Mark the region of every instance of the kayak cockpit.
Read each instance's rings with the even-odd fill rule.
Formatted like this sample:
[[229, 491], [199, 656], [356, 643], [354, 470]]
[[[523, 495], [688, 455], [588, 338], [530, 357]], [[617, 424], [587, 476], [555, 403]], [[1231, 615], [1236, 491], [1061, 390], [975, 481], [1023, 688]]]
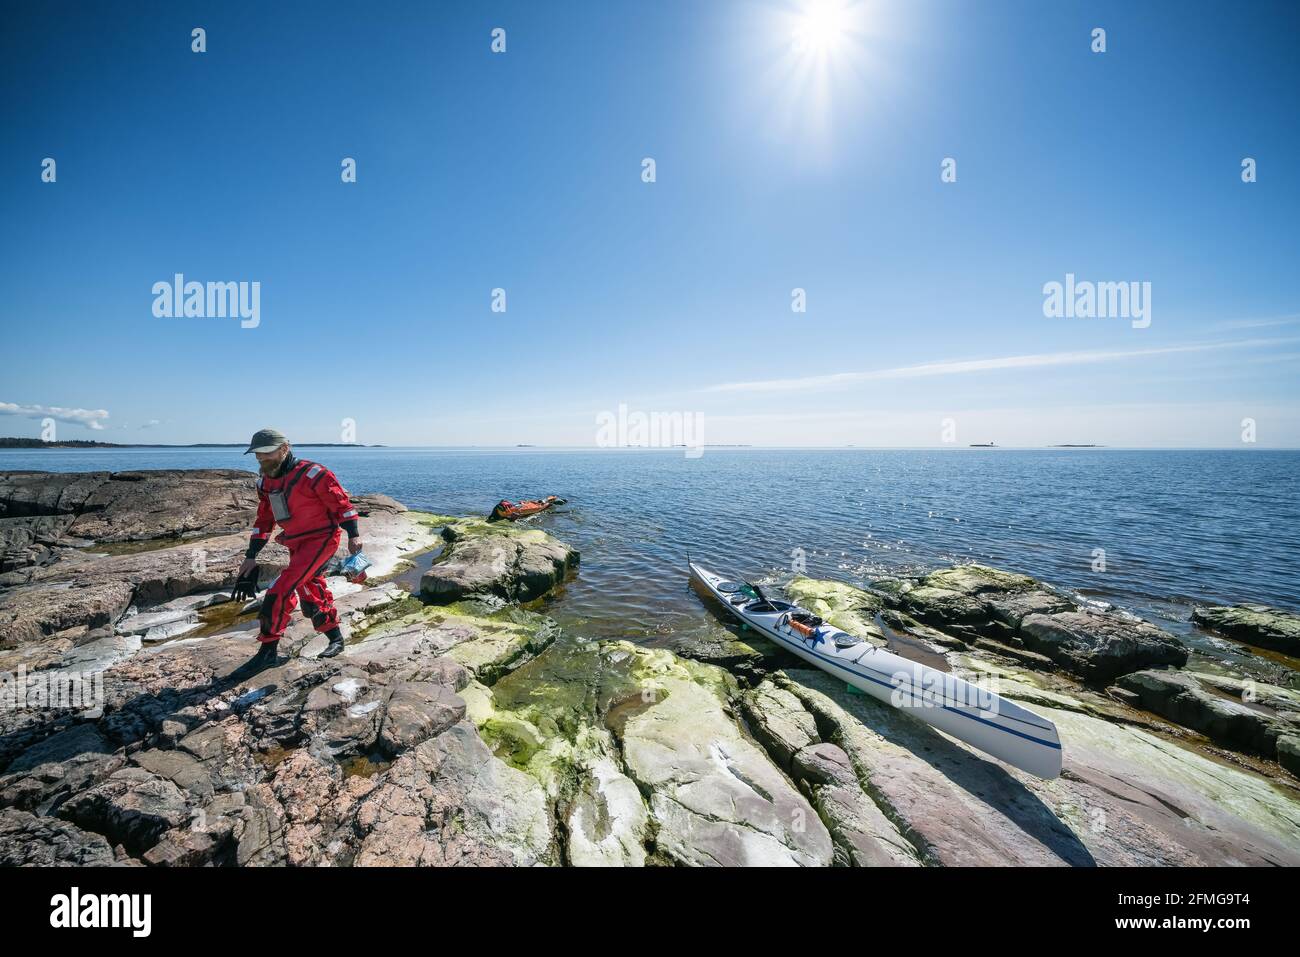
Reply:
[[743, 609], [746, 613], [766, 615], [784, 613], [795, 607], [789, 603], [776, 600], [760, 599], [750, 601]]
[[756, 615], [782, 614], [796, 607], [789, 603], [771, 599], [758, 587], [748, 582], [740, 582], [723, 580], [713, 583], [712, 587], [725, 601], [745, 614]]
[[863, 639], [833, 627], [821, 618], [792, 603], [770, 598], [757, 586], [745, 581], [718, 579], [710, 583], [717, 595], [744, 616], [775, 616], [777, 621], [764, 625], [787, 637], [816, 645], [822, 641], [831, 641], [839, 651], [863, 644]]

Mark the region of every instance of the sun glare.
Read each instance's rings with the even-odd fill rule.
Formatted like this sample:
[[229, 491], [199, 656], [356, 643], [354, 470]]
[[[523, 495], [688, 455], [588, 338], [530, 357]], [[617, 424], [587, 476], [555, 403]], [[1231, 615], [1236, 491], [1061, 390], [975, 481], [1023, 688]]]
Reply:
[[833, 52], [842, 42], [846, 29], [846, 18], [842, 0], [807, 0], [796, 22], [792, 40], [795, 52], [800, 54], [823, 55]]
[[896, 32], [896, 10], [881, 0], [770, 0], [760, 6], [762, 13], [746, 23], [745, 44], [755, 72], [747, 93], [753, 96], [754, 117], [774, 140], [797, 147], [802, 163], [830, 162], [836, 135], [848, 136], [884, 102], [880, 94], [887, 88], [891, 35]]

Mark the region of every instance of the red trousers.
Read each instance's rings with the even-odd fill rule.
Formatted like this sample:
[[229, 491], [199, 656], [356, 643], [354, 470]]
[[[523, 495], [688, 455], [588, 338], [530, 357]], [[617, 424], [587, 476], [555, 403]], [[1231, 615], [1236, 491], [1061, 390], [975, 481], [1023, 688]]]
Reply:
[[288, 626], [295, 607], [301, 601], [304, 616], [311, 620], [315, 631], [326, 632], [338, 625], [338, 617], [333, 598], [320, 572], [337, 551], [341, 536], [341, 529], [335, 528], [328, 533], [286, 543], [290, 553], [290, 563], [266, 591], [259, 614], [261, 629], [258, 640], [262, 642], [278, 641]]

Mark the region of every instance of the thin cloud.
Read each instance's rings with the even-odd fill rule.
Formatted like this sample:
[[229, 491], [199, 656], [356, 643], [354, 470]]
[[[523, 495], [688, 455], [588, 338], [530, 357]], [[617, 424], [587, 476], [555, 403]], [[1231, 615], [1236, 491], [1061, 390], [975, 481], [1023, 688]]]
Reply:
[[110, 416], [107, 410], [89, 410], [77, 408], [49, 407], [36, 404], [20, 404], [0, 402], [0, 415], [7, 415], [38, 419], [50, 418], [65, 423], [81, 425], [92, 430], [104, 430], [102, 421]]
[[830, 374], [797, 378], [763, 380], [720, 384], [707, 387], [704, 392], [748, 392], [819, 391], [868, 381], [962, 374], [1009, 369], [1022, 369], [1103, 363], [1150, 356], [1261, 347], [1300, 341], [1294, 338], [1285, 338], [1197, 344], [1127, 351], [1086, 351], [1023, 355], [971, 360], [955, 360], [876, 370]]
[[1240, 319], [1228, 320], [1218, 324], [1216, 328], [1225, 329], [1247, 329], [1273, 327], [1294, 324], [1300, 322], [1300, 313], [1296, 313], [1272, 318], [1254, 319]]

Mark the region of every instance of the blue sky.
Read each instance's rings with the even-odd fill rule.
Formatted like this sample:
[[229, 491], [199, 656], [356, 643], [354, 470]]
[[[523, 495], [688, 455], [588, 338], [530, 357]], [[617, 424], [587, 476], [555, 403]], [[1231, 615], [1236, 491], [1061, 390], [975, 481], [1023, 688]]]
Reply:
[[[1255, 419], [1259, 446], [1300, 446], [1300, 339], [1297, 10], [1295, 4], [843, 3], [823, 45], [791, 42], [808, 24], [806, 2], [243, 4], [30, 4], [9, 13], [0, 41], [0, 197], [5, 369], [0, 386], [0, 434], [35, 436], [51, 413], [63, 438], [158, 442], [237, 441], [267, 423], [302, 441], [338, 441], [346, 417], [362, 443], [594, 445], [601, 411], [697, 414], [705, 443], [937, 446], [948, 418], [959, 444], [1087, 442], [1141, 446], [1240, 446], [1242, 419]], [[190, 280], [260, 282], [260, 325], [247, 330], [230, 318], [155, 318], [151, 288], [178, 273]], [[1151, 282], [1151, 323], [1043, 316], [1043, 285], [1070, 274], [1095, 282]], [[357, 159], [358, 182], [340, 182], [342, 158]], [[1241, 182], [1242, 157], [1257, 159], [1258, 182]], [[1090, 52], [1092, 28], [1107, 29], [1107, 52]], [[193, 27], [207, 30], [207, 53], [190, 52]], [[944, 157], [957, 160], [957, 182], [939, 181]], [[41, 182], [43, 158], [57, 160], [57, 182]], [[794, 288], [806, 289], [807, 312], [791, 312]], [[506, 53], [489, 49], [495, 27], [506, 30]], [[656, 182], [642, 182], [642, 158], [656, 160]], [[496, 287], [506, 289], [506, 312], [490, 310]]]

